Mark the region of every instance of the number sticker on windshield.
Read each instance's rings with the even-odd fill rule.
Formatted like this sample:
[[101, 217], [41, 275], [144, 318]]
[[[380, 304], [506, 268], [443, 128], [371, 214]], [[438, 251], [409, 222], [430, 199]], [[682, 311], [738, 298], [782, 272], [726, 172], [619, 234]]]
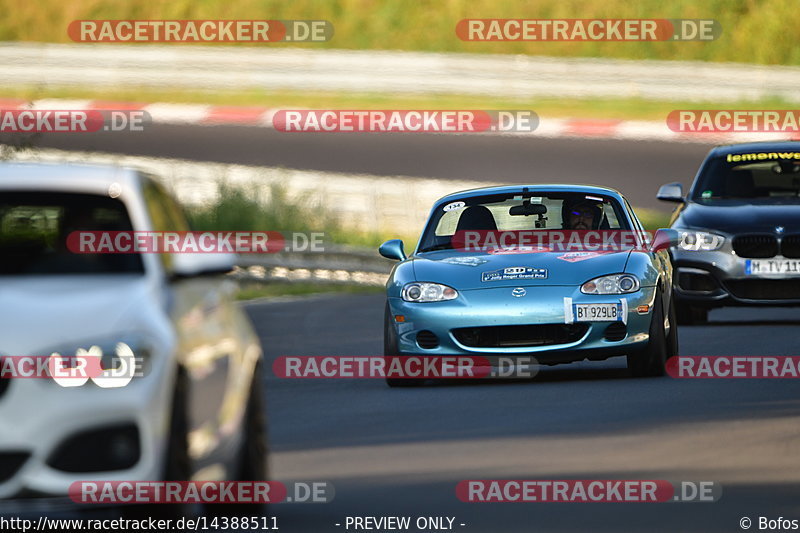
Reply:
[[461, 201], [456, 201], [458, 202], [452, 202], [448, 204], [443, 207], [443, 211], [447, 212], [453, 210], [461, 208], [465, 206], [465, 202]]

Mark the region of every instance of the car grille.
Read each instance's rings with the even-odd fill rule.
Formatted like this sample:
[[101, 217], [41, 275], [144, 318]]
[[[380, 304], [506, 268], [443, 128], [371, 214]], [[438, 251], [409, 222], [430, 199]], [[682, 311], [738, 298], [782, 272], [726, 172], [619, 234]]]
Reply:
[[0, 454], [0, 482], [6, 481], [15, 475], [16, 473], [22, 466], [28, 458], [30, 454], [26, 452], [4, 452]]
[[800, 235], [794, 234], [796, 235], [788, 235], [784, 237], [781, 241], [781, 253], [784, 257], [791, 258], [800, 258]]
[[745, 299], [764, 300], [800, 300], [800, 280], [795, 279], [783, 280], [755, 279], [733, 279], [725, 282], [726, 287], [730, 293], [739, 298]]
[[474, 347], [529, 347], [564, 344], [575, 342], [582, 338], [588, 330], [588, 324], [545, 324], [459, 328], [451, 331], [458, 342], [465, 346]]
[[140, 436], [138, 426], [133, 423], [122, 423], [117, 425], [85, 430], [73, 435], [64, 441], [51, 453], [46, 462], [48, 466], [64, 472], [77, 473], [83, 473], [122, 470], [133, 467], [139, 461], [141, 454]]
[[778, 254], [778, 243], [775, 236], [767, 234], [748, 234], [737, 236], [733, 238], [732, 245], [734, 250], [738, 256], [748, 258], [768, 258], [773, 257]]

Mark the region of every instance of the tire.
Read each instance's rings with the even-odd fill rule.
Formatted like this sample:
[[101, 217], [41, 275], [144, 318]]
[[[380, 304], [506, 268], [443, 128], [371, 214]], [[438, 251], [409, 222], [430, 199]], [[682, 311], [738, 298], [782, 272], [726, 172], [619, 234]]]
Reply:
[[186, 376], [179, 372], [176, 382], [172, 406], [170, 422], [170, 431], [166, 456], [166, 462], [164, 470], [164, 479], [170, 481], [186, 481], [191, 479], [191, 462], [188, 450], [188, 434], [189, 430], [188, 423], [188, 382]]
[[[162, 471], [161, 480], [166, 481], [190, 481], [192, 474], [192, 465], [188, 449], [188, 433], [189, 429], [188, 418], [188, 381], [185, 374], [180, 369], [176, 377], [172, 399], [169, 422], [169, 432]], [[131, 519], [139, 519], [149, 517], [161, 519], [178, 519], [185, 516], [190, 517], [196, 514], [197, 505], [188, 503], [176, 503], [174, 504], [142, 504], [125, 506], [121, 511], [122, 516]]]
[[[247, 405], [242, 423], [243, 431], [243, 439], [234, 462], [234, 467], [232, 473], [232, 479], [236, 481], [265, 481], [269, 479], [268, 459], [269, 451], [267, 435], [267, 428], [264, 403], [264, 378], [260, 362], [255, 367], [248, 397]], [[206, 506], [206, 512], [213, 516], [253, 516], [266, 514], [267, 505], [259, 503], [255, 504], [212, 504]]]
[[691, 305], [680, 301], [676, 306], [677, 322], [680, 325], [699, 325], [706, 324], [708, 320], [708, 309]]
[[666, 338], [667, 348], [666, 360], [668, 360], [679, 355], [678, 330], [677, 314], [676, 312], [675, 299], [674, 294], [670, 300], [668, 319], [669, 327], [669, 333]]
[[[397, 337], [395, 329], [392, 323], [392, 318], [388, 302], [386, 303], [384, 317], [384, 353], [385, 361], [388, 362], [387, 356], [400, 356], [397, 344]], [[388, 386], [392, 388], [405, 387], [412, 387], [419, 386], [424, 383], [424, 379], [402, 378], [397, 378], [385, 377]]]
[[[669, 349], [664, 324], [663, 302], [661, 292], [657, 290], [649, 332], [649, 339], [647, 345], [642, 349], [627, 355], [627, 364], [629, 369], [634, 377], [655, 377], [664, 375], [667, 356]], [[677, 350], [677, 344], [674, 349]]]
[[249, 481], [265, 481], [269, 479], [268, 459], [269, 451], [267, 436], [267, 428], [265, 410], [264, 378], [261, 363], [255, 366], [245, 417], [245, 437], [240, 450], [237, 476], [236, 480]]

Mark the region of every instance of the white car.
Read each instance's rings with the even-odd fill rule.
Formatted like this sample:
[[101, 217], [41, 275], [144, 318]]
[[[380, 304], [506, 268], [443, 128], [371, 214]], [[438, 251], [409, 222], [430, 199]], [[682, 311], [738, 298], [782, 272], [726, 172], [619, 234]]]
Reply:
[[65, 235], [74, 230], [183, 231], [189, 229], [181, 208], [156, 179], [138, 170], [106, 166], [0, 163], [0, 357], [72, 355], [95, 346], [109, 355], [123, 342], [143, 364], [143, 374], [118, 387], [101, 387], [91, 379], [81, 386], [64, 386], [53, 379], [0, 379], [0, 500], [55, 497], [63, 500], [74, 481], [187, 480], [267, 480], [267, 458], [261, 345], [248, 320], [233, 300], [234, 283], [222, 275], [234, 266], [233, 254], [74, 254], [65, 249]]

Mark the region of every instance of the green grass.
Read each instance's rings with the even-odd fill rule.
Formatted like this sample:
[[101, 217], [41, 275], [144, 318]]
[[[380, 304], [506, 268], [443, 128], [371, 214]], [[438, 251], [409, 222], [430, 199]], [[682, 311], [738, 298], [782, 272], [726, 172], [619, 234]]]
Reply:
[[654, 231], [661, 228], [665, 228], [669, 227], [670, 214], [651, 209], [645, 209], [634, 209], [638, 218], [639, 218], [646, 230], [650, 231]]
[[376, 248], [383, 242], [391, 238], [403, 238], [408, 248], [416, 243], [417, 236], [358, 231], [346, 226], [329, 210], [304, 198], [289, 198], [284, 188], [280, 186], [263, 187], [257, 186], [245, 189], [231, 186], [222, 179], [218, 184], [218, 195], [216, 201], [204, 205], [187, 207], [187, 215], [193, 228], [198, 231], [267, 231], [290, 232], [325, 232], [325, 244], [340, 244]]
[[[340, 230], [338, 220], [331, 213], [320, 206], [309, 203], [302, 198], [291, 201], [287, 196], [285, 189], [279, 186], [271, 186], [266, 191], [264, 187], [254, 187], [247, 189], [234, 187], [222, 180], [218, 185], [218, 199], [213, 203], [188, 209], [188, 216], [193, 227], [199, 231], [250, 231], [267, 229], [271, 231], [320, 231], [324, 230], [335, 233]], [[266, 202], [259, 201], [266, 196]]]
[[[288, 45], [318, 48], [439, 51], [642, 59], [718, 61], [794, 65], [800, 64], [800, 51], [795, 38], [800, 22], [800, 11], [795, 0], [658, 0], [470, 0], [291, 0], [154, 0], [131, 2], [112, 0], [44, 0], [37, 2], [18, 0], [0, 0], [0, 41], [70, 42], [66, 29], [71, 21], [81, 19], [324, 19], [333, 22], [335, 33], [331, 41], [324, 43], [292, 43]], [[455, 34], [456, 23], [464, 18], [715, 18], [722, 26], [722, 37], [710, 42], [462, 42]], [[261, 46], [280, 47], [284, 44], [268, 44]]]
[[383, 293], [386, 289], [382, 286], [375, 286], [335, 283], [300, 283], [275, 282], [242, 287], [235, 296], [241, 301], [267, 297], [288, 296], [304, 296], [324, 293], [369, 294]]

